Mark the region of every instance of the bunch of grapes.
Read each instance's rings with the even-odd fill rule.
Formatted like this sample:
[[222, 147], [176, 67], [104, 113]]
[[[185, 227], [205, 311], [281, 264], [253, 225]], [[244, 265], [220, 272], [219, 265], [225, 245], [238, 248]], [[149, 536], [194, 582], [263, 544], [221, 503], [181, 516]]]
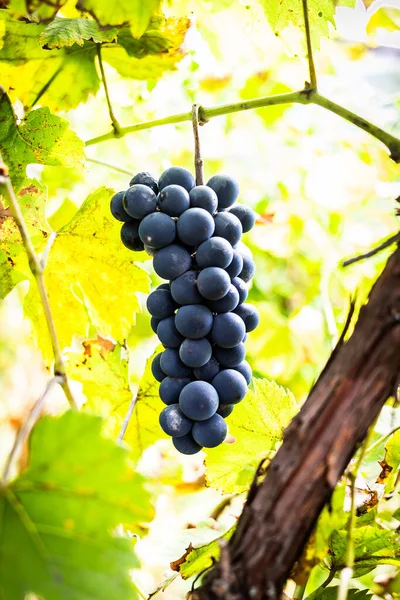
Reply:
[[171, 167], [162, 174], [158, 181], [148, 173], [139, 173], [131, 180], [129, 189], [114, 195], [111, 201], [111, 210], [114, 217], [122, 222], [121, 239], [125, 246], [136, 251], [145, 249], [153, 258], [154, 271], [163, 279], [168, 280], [149, 295], [147, 305], [151, 317], [151, 327], [158, 336], [165, 349], [154, 358], [152, 365], [153, 376], [160, 382], [159, 395], [166, 406], [160, 414], [160, 425], [164, 432], [171, 436], [175, 448], [183, 454], [195, 454], [204, 447], [213, 448], [222, 443], [227, 435], [226, 419], [246, 394], [252, 375], [251, 367], [245, 360], [245, 341], [248, 333], [254, 330], [260, 321], [257, 309], [246, 301], [249, 283], [254, 274], [254, 265], [250, 252], [240, 240], [243, 233], [248, 232], [254, 225], [256, 215], [250, 208], [236, 203], [239, 193], [238, 183], [232, 178], [224, 175], [213, 176], [206, 185], [196, 185], [192, 173], [181, 167]]

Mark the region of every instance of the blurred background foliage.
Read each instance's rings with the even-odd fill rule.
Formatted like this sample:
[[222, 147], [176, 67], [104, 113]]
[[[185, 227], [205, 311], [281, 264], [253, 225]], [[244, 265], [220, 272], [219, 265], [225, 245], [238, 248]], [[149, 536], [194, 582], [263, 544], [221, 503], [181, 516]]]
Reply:
[[[398, 229], [395, 198], [400, 196], [400, 172], [380, 143], [348, 122], [316, 106], [287, 105], [260, 109], [214, 118], [200, 129], [206, 178], [221, 171], [235, 176], [241, 185], [240, 201], [253, 207], [263, 218], [244, 239], [254, 254], [257, 270], [249, 298], [261, 311], [261, 324], [247, 342], [248, 358], [257, 377], [270, 379], [289, 389], [301, 405], [337, 340], [348, 313], [351, 297], [360, 307], [391, 250], [344, 269], [340, 261], [368, 249]], [[170, 56], [127, 57], [122, 47], [106, 51], [104, 57], [111, 102], [120, 124], [127, 125], [186, 111], [194, 101], [206, 107], [300, 89], [308, 76], [302, 32], [291, 26], [274, 31], [267, 22], [261, 2], [251, 1], [168, 0], [163, 10], [167, 16], [184, 19], [171, 33], [177, 45]], [[394, 6], [357, 0], [355, 7], [337, 6], [334, 24], [327, 24], [331, 38], [322, 37], [315, 56], [320, 92], [396, 135], [400, 135], [398, 115], [400, 99], [400, 10]], [[140, 456], [139, 471], [147, 477], [157, 514], [136, 549], [145, 567], [134, 575], [145, 590], [151, 591], [162, 581], [168, 562], [179, 557], [190, 542], [194, 544], [210, 541], [234, 523], [244, 500], [238, 495], [218, 520], [211, 517], [222, 493], [205, 486], [203, 456], [190, 459], [179, 457], [163, 439], [147, 448], [143, 454], [134, 447], [135, 460]], [[118, 190], [127, 188], [131, 174], [146, 170], [158, 175], [171, 164], [193, 169], [193, 142], [190, 122], [150, 129], [87, 147], [84, 167], [28, 165], [27, 176], [38, 181], [46, 195], [45, 217], [55, 232], [68, 224], [87, 197], [101, 186]], [[85, 336], [77, 335], [64, 345], [74, 392], [95, 411], [108, 417], [107, 431], [117, 434], [131, 396], [143, 376], [146, 360], [158, 346], [145, 309], [146, 283], [138, 287], [133, 274], [112, 291], [124, 298], [124, 288], [136, 290], [141, 309], [129, 325], [125, 344], [117, 344], [97, 319], [87, 318]], [[0, 460], [3, 464], [25, 413], [45, 384], [46, 369], [31, 322], [23, 318], [29, 284], [22, 280], [5, 299], [0, 308]], [[110, 130], [106, 100], [95, 55], [80, 64], [95, 94], [82, 90], [74, 78], [76, 58], [66, 48], [63, 66], [63, 83], [37, 101], [66, 119], [81, 140], [89, 140]], [[18, 117], [34, 102], [33, 83], [41, 58], [37, 65], [20, 63], [17, 87], [10, 83], [17, 72], [4, 62], [0, 83], [10, 92]], [[178, 598], [187, 585], [178, 579], [161, 597]], [[61, 393], [51, 394], [46, 411], [57, 413], [64, 401]], [[144, 394], [150, 406], [142, 410], [158, 412], [154, 405], [157, 392], [149, 386]], [[139, 255], [140, 267], [150, 274], [152, 284], [158, 284], [147, 257]], [[80, 14], [70, 1], [60, 10], [63, 16], [75, 18]], [[81, 264], [81, 278], [94, 278], [97, 267]], [[387, 416], [375, 439], [391, 429], [394, 422]], [[156, 429], [152, 429], [145, 446], [162, 437]], [[117, 243], [103, 248], [103, 253], [119, 253]], [[63, 303], [58, 318], [68, 317], [68, 303]], [[18, 16], [19, 3], [12, 1], [11, 6]], [[376, 472], [367, 480], [372, 487]], [[316, 574], [314, 588], [321, 583]], [[87, 360], [92, 372], [88, 378]]]

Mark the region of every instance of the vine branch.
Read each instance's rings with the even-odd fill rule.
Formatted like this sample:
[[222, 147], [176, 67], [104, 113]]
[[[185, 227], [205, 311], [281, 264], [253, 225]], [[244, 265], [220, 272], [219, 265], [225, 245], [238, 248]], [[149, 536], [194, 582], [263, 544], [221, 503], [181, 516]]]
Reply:
[[306, 37], [307, 51], [307, 56], [309, 68], [310, 84], [310, 89], [315, 90], [317, 89], [317, 80], [312, 50], [311, 37], [307, 0], [302, 0], [303, 13], [304, 19]]
[[112, 123], [113, 129], [113, 137], [119, 137], [121, 128], [117, 119], [114, 113], [110, 98], [109, 92], [102, 59], [101, 50], [101, 44], [97, 44], [97, 53], [99, 65], [101, 76], [106, 98], [110, 118]]
[[[199, 122], [204, 123], [215, 117], [238, 112], [271, 106], [296, 103], [303, 104], [316, 104], [334, 113], [365, 131], [386, 145], [394, 162], [400, 163], [400, 139], [394, 136], [354, 113], [324, 97], [314, 90], [310, 89], [281, 94], [263, 97], [231, 104], [227, 104], [209, 108], [199, 106]], [[131, 133], [164, 125], [192, 121], [192, 110], [166, 117], [119, 128], [118, 138]], [[97, 144], [117, 137], [115, 131], [110, 132], [86, 141], [86, 146]]]
[[61, 352], [49, 301], [44, 279], [44, 266], [37, 256], [31, 240], [15, 193], [8, 175], [8, 169], [3, 162], [2, 157], [0, 152], [0, 184], [4, 184], [10, 203], [10, 210], [19, 230], [28, 258], [29, 266], [36, 282], [50, 338], [54, 357], [54, 375], [60, 377], [60, 384], [71, 407], [77, 410], [78, 407], [71, 391], [68, 380], [63, 359]]
[[390, 237], [376, 247], [365, 253], [351, 258], [346, 260], [342, 262], [342, 267], [346, 267], [371, 257], [377, 254], [388, 247], [395, 243], [400, 241], [400, 231], [394, 235]]

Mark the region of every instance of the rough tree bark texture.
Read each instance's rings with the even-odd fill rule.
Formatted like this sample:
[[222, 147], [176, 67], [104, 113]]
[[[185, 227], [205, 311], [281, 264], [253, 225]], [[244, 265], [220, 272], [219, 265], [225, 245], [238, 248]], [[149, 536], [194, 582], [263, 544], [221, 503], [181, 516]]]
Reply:
[[371, 290], [368, 303], [362, 308], [353, 333], [347, 342], [340, 341], [302, 408], [285, 432], [284, 441], [268, 468], [267, 475], [261, 485], [254, 484], [238, 524], [237, 530], [222, 554], [220, 561], [207, 577], [202, 587], [197, 590], [194, 597], [203, 600], [273, 600], [279, 598], [284, 585], [310, 534], [323, 507], [328, 501], [336, 484], [384, 403], [396, 390], [400, 368], [400, 248], [390, 258], [382, 274]]

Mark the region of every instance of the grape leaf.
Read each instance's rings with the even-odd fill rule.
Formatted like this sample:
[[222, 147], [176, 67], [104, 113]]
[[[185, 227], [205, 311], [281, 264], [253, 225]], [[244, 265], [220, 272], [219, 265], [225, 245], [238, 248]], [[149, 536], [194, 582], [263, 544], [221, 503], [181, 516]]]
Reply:
[[63, 7], [67, 0], [44, 0], [46, 1], [38, 0], [10, 0], [8, 7], [11, 13], [18, 18], [23, 17], [33, 21], [48, 21], [53, 18], [58, 11]]
[[[17, 225], [10, 212], [6, 210], [4, 216], [0, 216], [0, 298], [4, 298], [14, 287], [18, 283], [23, 280], [30, 279], [34, 285], [25, 249]], [[43, 187], [35, 180], [27, 180], [16, 196], [31, 239], [36, 251], [42, 250], [52, 229], [45, 218], [46, 195]]]
[[160, 4], [160, 0], [148, 0], [144, 2], [141, 0], [79, 0], [77, 6], [80, 10], [88, 12], [102, 25], [121, 25], [127, 22], [131, 24], [132, 33], [136, 37], [140, 37], [146, 30], [152, 16], [159, 8]]
[[206, 451], [206, 479], [209, 486], [219, 489], [226, 493], [242, 492], [248, 489], [253, 478], [255, 470], [260, 461], [267, 456], [268, 452], [274, 450], [276, 443], [282, 439], [283, 431], [297, 411], [297, 405], [292, 394], [275, 383], [266, 379], [253, 379], [254, 391], [250, 390], [243, 401], [235, 407], [234, 411], [227, 420], [229, 434], [233, 435], [237, 439], [233, 445], [225, 443], [214, 449]]
[[[307, 599], [314, 600], [336, 600], [338, 596], [339, 587], [335, 586], [330, 586], [328, 587], [320, 587], [308, 596], [307, 595]], [[361, 590], [352, 588], [347, 591], [347, 596], [348, 600], [368, 600], [372, 599], [372, 595], [368, 589]]]
[[[400, 566], [400, 546], [397, 532], [383, 529], [376, 526], [366, 525], [368, 526], [359, 527], [354, 530], [355, 561], [354, 568], [354, 576], [359, 577], [371, 571], [379, 564], [390, 564]], [[333, 570], [339, 571], [345, 567], [345, 559], [347, 547], [347, 542], [348, 532], [344, 530], [332, 532], [328, 562]]]
[[[89, 196], [70, 222], [60, 230], [48, 256], [46, 271], [46, 285], [60, 344], [63, 348], [69, 345], [74, 334], [87, 338], [89, 325], [93, 325], [105, 337], [109, 335], [121, 343], [127, 335], [134, 321], [134, 314], [140, 311], [140, 305], [136, 293], [149, 291], [149, 275], [134, 263], [135, 259], [140, 260], [141, 254], [132, 252], [123, 246], [120, 239], [120, 230], [121, 224], [112, 217], [109, 207], [110, 199], [114, 192], [110, 189], [101, 188]], [[44, 354], [48, 358], [52, 355], [43, 321], [42, 309], [35, 289], [31, 288], [25, 300], [25, 312], [34, 322], [38, 340]]]
[[18, 189], [25, 178], [25, 170], [27, 165], [33, 163], [70, 166], [77, 168], [83, 166], [84, 156], [84, 146], [83, 141], [79, 139], [75, 133], [70, 130], [68, 121], [60, 117], [51, 114], [48, 108], [40, 108], [29, 112], [21, 124], [17, 127], [16, 118], [10, 100], [4, 90], [0, 87], [0, 147], [2, 151], [4, 161], [9, 168], [11, 181], [14, 187]]
[[100, 29], [98, 24], [94, 21], [90, 19], [80, 18], [55, 18], [42, 32], [39, 37], [39, 43], [46, 49], [51, 49], [65, 47], [69, 47], [75, 44], [83, 46], [85, 41], [92, 41], [96, 43], [108, 42], [112, 42], [117, 39], [118, 29], [114, 28]]
[[[302, 4], [299, 0], [260, 0], [267, 18], [275, 34], [279, 35], [281, 31], [291, 24], [304, 29], [304, 18]], [[311, 34], [313, 43], [317, 49], [319, 45], [320, 36], [329, 37], [329, 23], [335, 25], [334, 17], [335, 7], [333, 0], [307, 0], [308, 10]], [[355, 0], [347, 0], [346, 6], [354, 6]]]
[[221, 542], [229, 540], [233, 534], [236, 528], [236, 524], [229, 528], [226, 532], [210, 542], [197, 548], [190, 545], [187, 549], [182, 557], [171, 563], [171, 567], [174, 571], [178, 571], [184, 580], [194, 576], [212, 566], [219, 557], [220, 556]]
[[101, 436], [102, 422], [101, 418], [69, 411], [60, 417], [41, 419], [31, 434], [28, 465], [25, 471], [7, 487], [0, 490], [0, 593], [3, 598], [17, 599], [29, 592], [55, 600], [85, 600], [89, 597], [118, 600], [122, 597], [132, 599], [137, 597], [128, 571], [138, 565], [133, 549], [133, 540], [113, 535], [112, 531], [122, 522], [135, 532], [143, 522], [148, 522], [153, 516], [148, 494], [143, 487], [144, 478], [132, 472], [127, 463], [128, 450]]
[[400, 464], [400, 431], [398, 431], [388, 439], [385, 445], [385, 455], [383, 460], [379, 463], [382, 468], [382, 470], [377, 480], [377, 483], [385, 484], [387, 490], [391, 490], [395, 485], [396, 478], [398, 473], [398, 468]]

